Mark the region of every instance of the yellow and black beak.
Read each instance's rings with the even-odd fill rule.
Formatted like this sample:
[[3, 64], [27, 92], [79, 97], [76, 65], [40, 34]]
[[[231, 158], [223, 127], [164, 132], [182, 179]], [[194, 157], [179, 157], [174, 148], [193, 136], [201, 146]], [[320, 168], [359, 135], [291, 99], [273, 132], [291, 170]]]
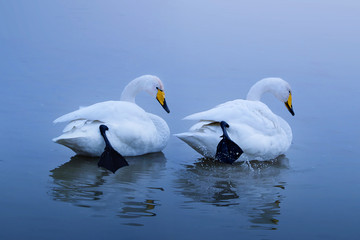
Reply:
[[167, 113], [170, 113], [170, 111], [167, 105], [165, 98], [165, 93], [161, 90], [159, 88], [156, 96], [156, 98], [161, 105]]
[[292, 96], [290, 91], [289, 96], [287, 102], [285, 102], [285, 105], [290, 113], [291, 113], [293, 117], [295, 114], [293, 110], [292, 103]]

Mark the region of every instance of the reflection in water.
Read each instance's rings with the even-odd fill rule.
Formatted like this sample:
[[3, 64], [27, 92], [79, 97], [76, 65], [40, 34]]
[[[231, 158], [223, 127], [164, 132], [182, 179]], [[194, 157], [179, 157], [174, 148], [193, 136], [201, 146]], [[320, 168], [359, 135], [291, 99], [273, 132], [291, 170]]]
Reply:
[[126, 207], [123, 207], [121, 212], [118, 216], [125, 218], [136, 218], [142, 216], [156, 216], [156, 213], [152, 212], [152, 211], [157, 205], [154, 200], [147, 199], [145, 202], [137, 202], [131, 201], [123, 203], [126, 204]]
[[281, 178], [281, 172], [289, 168], [289, 160], [283, 155], [271, 161], [260, 162], [262, 161], [236, 162], [231, 165], [224, 164], [213, 160], [204, 158], [192, 165], [187, 165], [186, 169], [179, 171], [179, 176], [175, 184], [179, 192], [186, 197], [193, 200], [185, 203], [184, 208], [191, 208], [192, 202], [201, 202], [218, 207], [228, 207], [233, 208], [249, 217], [251, 224], [251, 228], [275, 229], [278, 222], [277, 216], [280, 214], [280, 204], [283, 199], [282, 191], [284, 191], [286, 183]]
[[[90, 208], [94, 210], [96, 216], [105, 216], [110, 214], [116, 215], [122, 218], [136, 218], [146, 216], [156, 216], [155, 207], [160, 205], [155, 196], [165, 190], [161, 186], [157, 186], [158, 180], [162, 175], [162, 171], [165, 169], [166, 159], [163, 153], [159, 152], [136, 157], [128, 157], [125, 159], [129, 162], [130, 166], [121, 169], [115, 174], [97, 167], [98, 158], [92, 158], [80, 156], [73, 156], [70, 161], [50, 171], [52, 179], [50, 194], [54, 200], [68, 202], [76, 206]], [[137, 223], [125, 223], [125, 224], [137, 226], [142, 225]]]

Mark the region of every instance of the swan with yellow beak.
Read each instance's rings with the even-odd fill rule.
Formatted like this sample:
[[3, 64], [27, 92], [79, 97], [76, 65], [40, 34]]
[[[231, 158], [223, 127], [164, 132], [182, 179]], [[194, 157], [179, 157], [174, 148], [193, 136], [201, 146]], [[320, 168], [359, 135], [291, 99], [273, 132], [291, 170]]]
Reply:
[[[209, 110], [193, 114], [183, 118], [186, 120], [193, 120], [198, 121], [186, 132], [175, 135], [205, 157], [216, 158], [216, 156], [230, 156], [231, 154], [221, 152], [220, 138], [225, 136], [240, 147], [242, 153], [239, 159], [246, 160], [267, 160], [272, 159], [286, 152], [290, 146], [292, 141], [292, 131], [288, 123], [283, 119], [272, 112], [267, 105], [260, 101], [263, 94], [267, 93], [271, 93], [279, 100], [284, 103], [289, 112], [294, 116], [295, 115], [292, 104], [292, 93], [290, 85], [281, 78], [266, 78], [259, 81], [252, 86], [248, 92], [246, 100], [238, 99], [221, 104]], [[225, 124], [227, 133], [225, 134]], [[226, 159], [221, 161], [226, 163]], [[233, 158], [230, 162], [234, 161]]]
[[120, 101], [109, 101], [97, 103], [66, 114], [56, 119], [53, 123], [68, 122], [61, 136], [53, 139], [54, 142], [61, 144], [73, 150], [76, 154], [88, 156], [101, 156], [104, 150], [105, 142], [99, 130], [100, 125], [104, 125], [103, 129], [106, 129], [106, 136], [113, 149], [123, 156], [135, 156], [153, 152], [159, 152], [163, 150], [167, 144], [170, 135], [170, 131], [166, 122], [160, 117], [145, 111], [135, 103], [135, 97], [139, 92], [144, 91], [148, 93], [155, 98], [159, 102], [166, 112], [170, 112], [165, 99], [164, 86], [162, 82], [158, 77], [151, 75], [143, 75], [131, 81], [124, 89], [121, 95]]

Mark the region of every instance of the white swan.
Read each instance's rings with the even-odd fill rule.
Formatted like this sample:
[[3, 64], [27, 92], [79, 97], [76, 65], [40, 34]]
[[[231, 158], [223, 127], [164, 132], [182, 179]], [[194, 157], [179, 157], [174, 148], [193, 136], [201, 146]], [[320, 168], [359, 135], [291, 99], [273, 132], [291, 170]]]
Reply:
[[100, 156], [104, 150], [105, 144], [99, 130], [100, 124], [105, 124], [109, 129], [107, 136], [113, 148], [123, 156], [135, 156], [153, 152], [158, 152], [164, 149], [169, 139], [170, 131], [166, 122], [161, 118], [153, 114], [146, 112], [135, 103], [135, 96], [141, 91], [146, 91], [152, 96], [156, 98], [166, 111], [170, 113], [165, 100], [164, 85], [158, 77], [150, 75], [144, 75], [133, 80], [123, 90], [120, 101], [111, 101], [101, 102], [75, 111], [64, 115], [54, 120], [54, 123], [65, 122], [69, 122], [63, 131], [62, 135], [52, 140], [67, 147], [68, 147], [78, 154], [88, 156]]
[[259, 81], [252, 86], [247, 96], [247, 100], [240, 99], [224, 103], [206, 111], [193, 114], [183, 118], [186, 120], [197, 120], [198, 122], [190, 128], [189, 132], [174, 134], [179, 138], [185, 142], [198, 152], [204, 156], [214, 158], [220, 138], [223, 133], [218, 122], [225, 121], [231, 126], [227, 130], [230, 137], [244, 152], [239, 159], [246, 160], [266, 160], [274, 158], [286, 152], [290, 145], [292, 140], [292, 132], [290, 127], [287, 122], [280, 117], [274, 114], [265, 104], [260, 101], [262, 95], [267, 92], [271, 93], [277, 98], [284, 103], [293, 116], [292, 98], [290, 85], [285, 81], [279, 78], [266, 78]]

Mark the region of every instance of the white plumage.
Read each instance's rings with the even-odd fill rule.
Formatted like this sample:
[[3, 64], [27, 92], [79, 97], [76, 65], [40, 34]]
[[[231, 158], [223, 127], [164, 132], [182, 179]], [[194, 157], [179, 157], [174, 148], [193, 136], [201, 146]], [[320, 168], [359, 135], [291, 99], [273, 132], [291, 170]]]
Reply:
[[230, 137], [245, 152], [239, 159], [248, 160], [266, 160], [274, 158], [286, 152], [290, 146], [292, 139], [292, 132], [290, 127], [287, 122], [280, 117], [274, 114], [265, 104], [260, 101], [262, 95], [266, 92], [270, 92], [286, 105], [289, 111], [294, 115], [291, 100], [291, 89], [289, 84], [285, 81], [279, 78], [266, 78], [256, 83], [250, 90], [246, 100], [239, 99], [221, 104], [209, 110], [190, 115], [184, 118], [186, 120], [195, 120], [199, 122], [192, 126], [187, 133], [174, 134], [204, 156], [214, 158], [222, 131], [218, 123], [222, 121], [227, 122], [230, 126], [227, 130]]
[[166, 104], [163, 85], [161, 81], [158, 77], [150, 75], [145, 75], [131, 81], [125, 88], [121, 96], [121, 101], [109, 101], [97, 103], [90, 106], [81, 108], [73, 112], [64, 115], [56, 119], [53, 123], [65, 122], [69, 122], [63, 131], [62, 135], [53, 139], [53, 141], [68, 147], [76, 153], [80, 155], [93, 156], [100, 156], [104, 150], [105, 144], [99, 130], [101, 124], [108, 126], [107, 136], [113, 148], [123, 156], [135, 156], [153, 152], [158, 152], [164, 149], [169, 139], [170, 133], [169, 127], [163, 119], [153, 114], [146, 112], [135, 103], [135, 97], [138, 92], [145, 91], [156, 98], [164, 108], [165, 110], [169, 112]]

